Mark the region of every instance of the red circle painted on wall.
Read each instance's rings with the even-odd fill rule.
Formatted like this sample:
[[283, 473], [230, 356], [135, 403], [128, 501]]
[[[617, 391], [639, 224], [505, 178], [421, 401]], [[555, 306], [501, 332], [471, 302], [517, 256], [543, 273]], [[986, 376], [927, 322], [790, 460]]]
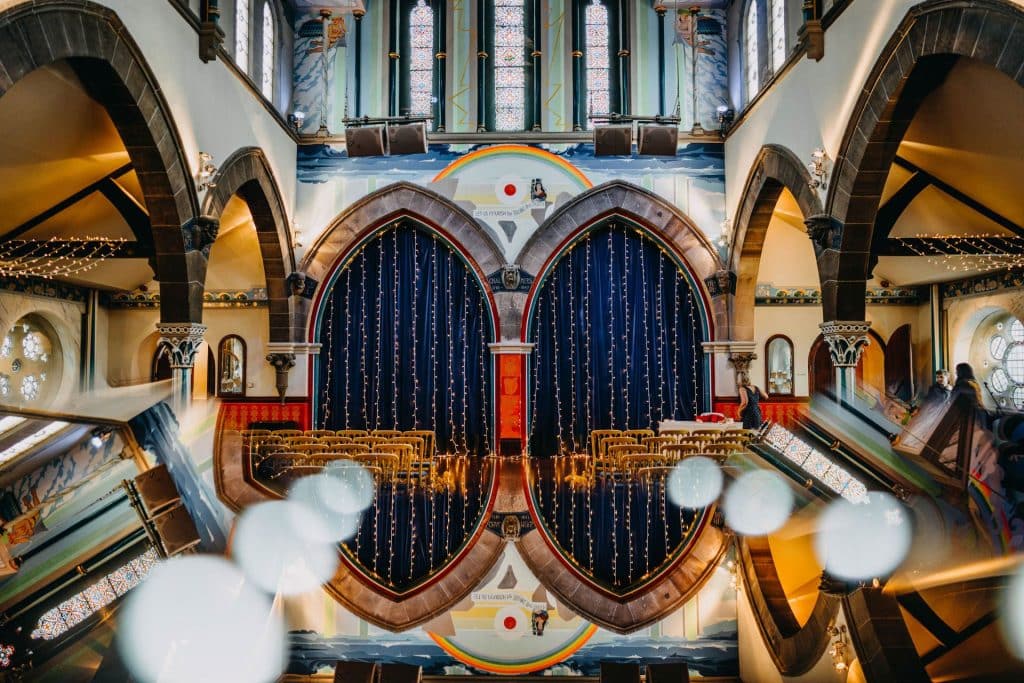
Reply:
[[515, 195], [517, 191], [516, 185], [512, 183], [509, 183], [504, 186], [503, 190], [506, 196], [510, 197]]
[[503, 624], [506, 629], [511, 630], [515, 628], [517, 624], [517, 620], [512, 616], [506, 616], [504, 620], [503, 619]]

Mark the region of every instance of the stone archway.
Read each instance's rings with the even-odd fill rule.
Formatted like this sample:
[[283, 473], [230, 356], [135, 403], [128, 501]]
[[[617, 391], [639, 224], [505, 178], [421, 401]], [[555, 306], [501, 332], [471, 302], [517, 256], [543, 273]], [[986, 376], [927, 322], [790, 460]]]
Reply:
[[294, 270], [294, 255], [287, 212], [275, 178], [263, 151], [255, 146], [237, 150], [222, 165], [215, 179], [216, 185], [207, 195], [203, 205], [203, 215], [216, 219], [220, 218], [229, 200], [237, 194], [246, 204], [252, 216], [261, 248], [261, 256], [265, 272], [270, 321], [269, 342], [301, 342], [305, 331], [301, 320], [294, 321], [290, 312], [290, 288], [288, 278]]
[[766, 145], [761, 150], [748, 177], [735, 217], [734, 237], [731, 247], [731, 267], [737, 278], [735, 295], [729, 330], [731, 339], [749, 341], [754, 339], [754, 310], [758, 271], [762, 252], [770, 221], [780, 196], [785, 188], [794, 196], [805, 220], [822, 214], [822, 204], [817, 194], [809, 185], [811, 178], [808, 170], [788, 148], [775, 145]]
[[[649, 191], [621, 180], [614, 180], [594, 187], [569, 201], [548, 218], [528, 240], [516, 260], [517, 265], [532, 277], [538, 275], [572, 237], [603, 219], [617, 216], [647, 228], [678, 253], [689, 268], [706, 300], [711, 302], [713, 329], [728, 329], [727, 310], [717, 297], [713, 302], [706, 288], [706, 281], [714, 277], [722, 265], [717, 252], [701, 230], [684, 214], [668, 201]], [[525, 337], [527, 296], [516, 294], [515, 319], [509, 319], [509, 312], [503, 311], [503, 334], [515, 326], [514, 338]]]
[[[140, 50], [114, 11], [86, 0], [41, 0], [14, 6], [0, 14], [0, 98], [23, 77], [38, 68], [64, 60], [73, 68], [91, 96], [106, 108], [126, 148], [141, 186], [150, 220], [154, 249], [154, 269], [160, 282], [162, 322], [167, 323], [201, 322], [205, 255], [212, 241], [198, 220], [198, 201], [185, 154], [168, 106]], [[188, 252], [200, 252], [204, 258], [190, 258]]]
[[899, 145], [924, 96], [940, 83], [958, 57], [972, 58], [989, 65], [1020, 82], [1024, 56], [1019, 47], [1024, 31], [1024, 12], [1016, 5], [998, 0], [976, 0], [968, 4], [933, 0], [912, 8], [881, 53], [868, 78], [847, 127], [836, 162], [826, 209], [833, 219], [815, 234], [825, 321], [864, 321], [865, 309], [865, 284], [873, 267], [871, 246], [882, 192]]

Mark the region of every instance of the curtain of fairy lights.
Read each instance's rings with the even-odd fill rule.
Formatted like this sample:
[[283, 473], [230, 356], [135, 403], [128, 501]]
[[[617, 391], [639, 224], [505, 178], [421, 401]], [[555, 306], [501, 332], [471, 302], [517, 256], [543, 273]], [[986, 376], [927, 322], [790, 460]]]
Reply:
[[616, 224], [595, 229], [563, 254], [538, 291], [531, 322], [531, 341], [536, 345], [532, 356], [531, 455], [542, 456], [586, 450], [590, 431], [597, 429], [653, 428], [664, 419], [691, 419], [699, 412], [704, 384], [703, 356], [700, 346], [705, 337], [699, 315], [701, 303], [675, 261], [650, 239], [632, 227]]
[[406, 222], [379, 232], [339, 273], [326, 300], [319, 341], [323, 346], [319, 368], [319, 425], [326, 429], [423, 429], [436, 431], [438, 452], [484, 454], [489, 449], [490, 381], [488, 344], [493, 341], [489, 313], [483, 292], [457, 252], [437, 237]]

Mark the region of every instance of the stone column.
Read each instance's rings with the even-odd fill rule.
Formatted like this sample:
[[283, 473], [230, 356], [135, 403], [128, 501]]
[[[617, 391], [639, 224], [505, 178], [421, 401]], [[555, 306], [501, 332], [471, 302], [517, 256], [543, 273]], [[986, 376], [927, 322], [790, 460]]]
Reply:
[[868, 334], [871, 326], [867, 321], [831, 321], [820, 324], [824, 340], [828, 344], [832, 361], [836, 369], [836, 389], [837, 399], [850, 401], [854, 398], [856, 386], [856, 368], [864, 350], [870, 342]]
[[172, 374], [172, 404], [176, 413], [180, 413], [191, 404], [191, 374], [197, 352], [203, 340], [203, 336], [207, 328], [203, 324], [188, 322], [179, 323], [158, 323], [157, 328], [160, 334], [160, 344], [166, 344], [169, 349], [169, 357]]

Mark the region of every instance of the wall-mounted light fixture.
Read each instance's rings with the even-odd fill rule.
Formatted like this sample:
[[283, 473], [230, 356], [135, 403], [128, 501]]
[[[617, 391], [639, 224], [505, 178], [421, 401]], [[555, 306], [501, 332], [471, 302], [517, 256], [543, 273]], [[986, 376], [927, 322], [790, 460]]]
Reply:
[[303, 248], [302, 232], [297, 223], [293, 221], [292, 224], [292, 244], [293, 248]]
[[213, 179], [219, 169], [214, 165], [212, 155], [208, 153], [200, 151], [198, 169], [195, 178], [197, 191], [202, 192], [214, 188], [216, 184]]
[[297, 134], [301, 132], [306, 116], [304, 112], [300, 110], [296, 110], [288, 116], [288, 121]]
[[838, 672], [844, 672], [848, 670], [849, 664], [847, 660], [847, 652], [848, 644], [846, 636], [846, 629], [845, 625], [833, 625], [828, 628], [827, 632], [831, 640], [829, 650], [829, 654], [832, 659], [834, 669]]
[[727, 134], [731, 126], [735, 119], [735, 110], [725, 104], [717, 106], [717, 118], [719, 125], [719, 134], [723, 139]]
[[828, 174], [829, 158], [826, 152], [821, 148], [816, 148], [811, 155], [812, 159], [808, 166], [812, 178], [808, 183], [811, 189], [827, 189], [827, 178]]

